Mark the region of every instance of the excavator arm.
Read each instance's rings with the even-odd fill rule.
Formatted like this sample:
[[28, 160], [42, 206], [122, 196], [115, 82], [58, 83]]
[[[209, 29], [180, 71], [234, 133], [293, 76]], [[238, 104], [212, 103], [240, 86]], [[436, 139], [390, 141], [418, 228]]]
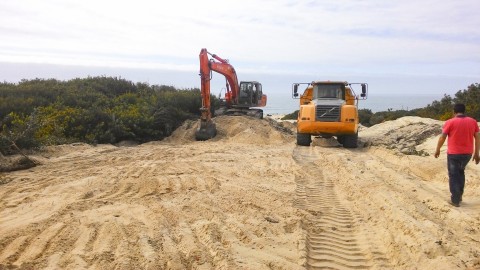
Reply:
[[211, 103], [210, 86], [211, 74], [210, 61], [208, 56], [209, 52], [205, 49], [202, 49], [199, 56], [200, 60], [200, 67], [201, 87], [202, 106], [200, 109], [201, 116], [200, 119], [199, 126], [195, 134], [196, 140], [207, 140], [216, 136], [216, 128], [215, 124], [212, 120], [211, 109]]
[[[216, 129], [215, 124], [212, 120], [211, 110], [210, 89], [210, 83], [212, 76], [212, 70], [225, 76], [226, 80], [226, 88], [225, 97], [227, 108], [238, 102], [239, 84], [235, 69], [227, 62], [229, 61], [214, 54], [210, 54], [204, 47], [199, 54], [200, 62], [201, 92], [202, 100], [201, 116], [199, 128], [197, 129], [196, 136], [196, 140], [207, 140], [214, 137], [216, 134]], [[210, 55], [213, 58], [209, 58]]]
[[[200, 70], [202, 93], [202, 99], [209, 102], [210, 98], [210, 83], [212, 70], [225, 76], [226, 80], [226, 91], [225, 96], [227, 107], [231, 107], [234, 104], [238, 104], [239, 84], [236, 72], [233, 66], [229, 64], [228, 60], [224, 59], [220, 57], [215, 54], [210, 54], [205, 48], [200, 51]], [[202, 104], [205, 106], [210, 106], [210, 104]], [[213, 58], [209, 59], [209, 54]]]

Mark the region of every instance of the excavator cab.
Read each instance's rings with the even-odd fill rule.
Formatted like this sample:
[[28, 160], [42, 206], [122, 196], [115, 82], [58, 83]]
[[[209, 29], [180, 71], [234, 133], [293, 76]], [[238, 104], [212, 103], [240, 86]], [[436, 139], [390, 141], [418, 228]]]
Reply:
[[243, 82], [244, 81], [240, 82], [240, 87], [238, 99], [238, 107], [255, 107], [260, 105], [258, 104], [261, 104], [262, 95], [263, 95], [262, 91], [262, 87], [261, 83], [254, 81], [247, 81]]

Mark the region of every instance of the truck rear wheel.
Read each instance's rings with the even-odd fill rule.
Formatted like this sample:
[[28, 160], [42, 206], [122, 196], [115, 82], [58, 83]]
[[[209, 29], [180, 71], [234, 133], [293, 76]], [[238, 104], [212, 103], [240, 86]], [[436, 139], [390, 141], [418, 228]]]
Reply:
[[297, 134], [297, 145], [304, 146], [310, 146], [311, 142], [311, 136], [310, 134], [298, 133]]
[[358, 146], [358, 131], [356, 134], [352, 135], [344, 135], [343, 138], [343, 144], [344, 148], [357, 148]]

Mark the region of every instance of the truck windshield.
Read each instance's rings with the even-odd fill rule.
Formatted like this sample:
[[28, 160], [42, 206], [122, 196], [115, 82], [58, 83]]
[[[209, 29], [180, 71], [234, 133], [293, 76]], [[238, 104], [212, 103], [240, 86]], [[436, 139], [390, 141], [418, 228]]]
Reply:
[[330, 99], [344, 99], [344, 86], [339, 84], [318, 84], [314, 86], [314, 99], [321, 99], [325, 98]]

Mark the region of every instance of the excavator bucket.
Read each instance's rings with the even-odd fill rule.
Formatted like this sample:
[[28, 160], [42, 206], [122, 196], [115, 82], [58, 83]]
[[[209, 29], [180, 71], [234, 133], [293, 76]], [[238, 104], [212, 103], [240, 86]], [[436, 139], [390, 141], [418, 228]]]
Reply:
[[216, 136], [217, 132], [216, 127], [216, 125], [211, 119], [207, 120], [202, 120], [202, 118], [199, 122], [199, 126], [195, 133], [195, 139], [198, 141], [203, 141], [208, 140]]

